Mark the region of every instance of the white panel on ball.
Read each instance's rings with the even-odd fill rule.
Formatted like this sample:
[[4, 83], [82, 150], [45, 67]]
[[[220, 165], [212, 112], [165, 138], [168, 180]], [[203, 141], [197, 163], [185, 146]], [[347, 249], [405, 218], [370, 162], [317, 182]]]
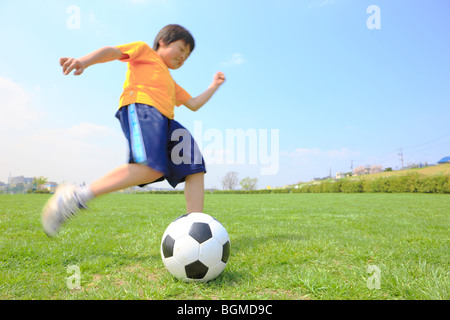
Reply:
[[188, 236], [184, 236], [176, 240], [173, 252], [174, 257], [183, 265], [189, 264], [196, 261], [198, 259], [199, 249], [199, 244], [192, 237]]
[[229, 237], [227, 232], [223, 225], [218, 221], [216, 220], [214, 220], [209, 223], [212, 233], [213, 237], [217, 239], [222, 245], [229, 241]]
[[199, 260], [207, 266], [211, 267], [218, 263], [217, 262], [221, 260], [222, 254], [222, 246], [216, 239], [212, 238], [207, 241], [203, 243], [200, 245]]

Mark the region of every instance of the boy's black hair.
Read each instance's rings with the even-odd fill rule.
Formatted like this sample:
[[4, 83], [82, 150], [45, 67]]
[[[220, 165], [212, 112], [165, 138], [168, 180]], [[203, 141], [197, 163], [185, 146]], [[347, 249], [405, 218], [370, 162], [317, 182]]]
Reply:
[[156, 37], [154, 41], [153, 48], [156, 52], [160, 46], [159, 41], [161, 40], [167, 45], [178, 40], [184, 40], [185, 44], [190, 46], [190, 53], [194, 50], [195, 45], [195, 41], [193, 37], [190, 32], [183, 27], [179, 25], [175, 24], [169, 24], [160, 30]]

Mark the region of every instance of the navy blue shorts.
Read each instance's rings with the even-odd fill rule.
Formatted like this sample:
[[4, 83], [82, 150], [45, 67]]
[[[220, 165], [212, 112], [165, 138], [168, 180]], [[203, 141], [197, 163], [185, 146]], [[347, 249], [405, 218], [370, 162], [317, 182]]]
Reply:
[[200, 150], [188, 130], [176, 121], [163, 116], [156, 108], [145, 104], [135, 103], [121, 108], [117, 111], [116, 116], [120, 121], [123, 132], [127, 139], [130, 152], [129, 159], [129, 163], [137, 163], [146, 165], [155, 170], [163, 173], [163, 177], [155, 181], [149, 181], [149, 183], [167, 180], [170, 185], [175, 188], [179, 182], [185, 182], [185, 177], [192, 174], [202, 172], [206, 173], [205, 163]]

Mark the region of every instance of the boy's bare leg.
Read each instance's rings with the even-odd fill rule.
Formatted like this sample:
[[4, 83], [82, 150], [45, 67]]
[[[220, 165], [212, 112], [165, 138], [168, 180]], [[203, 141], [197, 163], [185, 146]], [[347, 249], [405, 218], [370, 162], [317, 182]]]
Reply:
[[156, 171], [146, 166], [137, 164], [128, 164], [119, 167], [98, 180], [90, 186], [77, 187], [76, 185], [62, 185], [58, 187], [54, 196], [49, 199], [44, 207], [42, 214], [42, 223], [44, 231], [48, 236], [55, 236], [63, 223], [75, 215], [79, 210], [88, 208], [86, 203], [94, 197], [133, 186], [153, 182], [164, 175], [160, 172]]
[[184, 190], [186, 202], [186, 209], [187, 213], [196, 212], [203, 212], [204, 198], [204, 173], [202, 172], [186, 176], [185, 185], [185, 190]]
[[134, 164], [125, 164], [115, 169], [98, 180], [91, 184], [90, 188], [94, 196], [97, 197], [112, 192], [121, 190], [130, 187], [152, 182], [163, 176], [164, 174], [147, 166], [133, 163]]

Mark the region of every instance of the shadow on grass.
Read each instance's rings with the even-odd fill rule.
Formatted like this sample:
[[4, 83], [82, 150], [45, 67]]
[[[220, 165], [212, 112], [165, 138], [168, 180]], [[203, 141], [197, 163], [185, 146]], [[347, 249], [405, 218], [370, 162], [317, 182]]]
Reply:
[[230, 288], [234, 287], [238, 287], [244, 283], [249, 283], [253, 280], [253, 276], [252, 276], [247, 272], [243, 272], [234, 270], [230, 270], [228, 265], [223, 272], [216, 278], [207, 282], [185, 282], [174, 277], [172, 278], [172, 282], [175, 284], [191, 285], [196, 286], [200, 286], [205, 288], [214, 289]]
[[238, 286], [244, 283], [250, 282], [254, 279], [248, 272], [244, 272], [235, 270], [230, 270], [228, 265], [223, 272], [215, 279], [211, 281], [203, 283], [204, 285], [210, 288], [217, 288], [226, 287], [228, 288]]
[[267, 246], [269, 244], [279, 244], [284, 246], [289, 244], [289, 242], [297, 242], [305, 240], [307, 238], [299, 234], [267, 234], [269, 235], [253, 236], [246, 236], [240, 237], [236, 239], [232, 239], [231, 248], [231, 253], [235, 252], [242, 253], [249, 249], [256, 249]]
[[266, 247], [268, 243], [273, 243], [280, 244], [280, 246], [284, 246], [289, 242], [293, 242], [305, 240], [305, 238], [297, 234], [272, 234], [268, 235], [258, 236], [255, 237], [245, 236], [232, 240], [230, 261], [224, 271], [219, 277], [212, 281], [205, 283], [205, 286], [216, 288], [227, 286], [228, 287], [238, 286], [244, 283], [253, 283], [254, 277], [249, 269], [240, 267], [239, 261], [236, 261], [236, 265], [233, 261], [234, 255], [238, 260], [238, 254], [244, 254], [250, 250], [261, 250], [263, 252], [262, 248]]

